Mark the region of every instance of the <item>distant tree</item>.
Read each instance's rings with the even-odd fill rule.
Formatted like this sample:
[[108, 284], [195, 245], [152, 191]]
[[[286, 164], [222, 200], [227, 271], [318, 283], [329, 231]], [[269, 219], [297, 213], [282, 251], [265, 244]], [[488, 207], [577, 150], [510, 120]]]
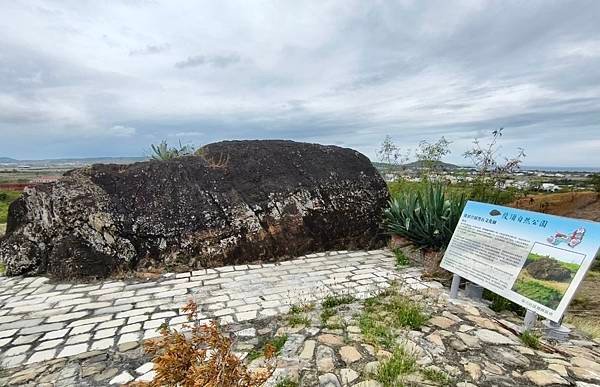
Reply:
[[441, 159], [450, 153], [449, 145], [452, 143], [443, 137], [442, 137], [434, 143], [431, 143], [425, 140], [421, 141], [415, 153], [417, 160], [420, 161], [421, 165], [422, 176], [426, 178], [433, 172], [440, 168]]
[[498, 196], [498, 183], [509, 175], [518, 171], [526, 155], [523, 148], [519, 148], [516, 154], [511, 157], [504, 157], [502, 162], [500, 152], [501, 148], [498, 143], [503, 135], [503, 128], [491, 131], [492, 137], [488, 144], [482, 145], [477, 138], [473, 142], [473, 147], [463, 154], [464, 157], [471, 160], [477, 171], [477, 178], [474, 184], [473, 198], [477, 200], [488, 201], [499, 201], [491, 196]]
[[403, 164], [408, 161], [410, 153], [410, 149], [403, 153], [400, 148], [392, 140], [391, 136], [387, 135], [384, 139], [377, 153], [379, 158], [380, 162], [392, 165], [399, 165]]
[[151, 156], [153, 160], [170, 160], [175, 158], [189, 155], [194, 154], [195, 150], [194, 146], [190, 145], [182, 145], [181, 141], [179, 141], [179, 147], [170, 147], [165, 139], [159, 145], [151, 144], [151, 148], [153, 153]]

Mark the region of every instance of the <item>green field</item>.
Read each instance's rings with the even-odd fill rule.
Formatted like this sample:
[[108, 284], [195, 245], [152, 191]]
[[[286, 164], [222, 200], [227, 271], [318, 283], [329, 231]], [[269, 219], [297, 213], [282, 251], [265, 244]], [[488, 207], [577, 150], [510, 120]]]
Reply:
[[0, 224], [7, 223], [7, 218], [8, 208], [11, 202], [18, 198], [21, 194], [21, 192], [9, 191], [0, 191]]

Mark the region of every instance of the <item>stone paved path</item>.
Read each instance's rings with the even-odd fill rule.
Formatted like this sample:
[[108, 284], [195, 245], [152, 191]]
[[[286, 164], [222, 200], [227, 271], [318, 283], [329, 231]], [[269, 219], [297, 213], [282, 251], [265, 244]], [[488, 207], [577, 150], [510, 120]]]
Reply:
[[394, 270], [394, 260], [391, 253], [383, 250], [353, 252], [342, 251], [314, 254], [275, 264], [243, 265], [164, 275], [154, 281], [111, 281], [82, 284], [53, 283], [46, 277], [0, 277], [0, 365], [7, 368], [78, 355], [88, 351], [109, 349], [121, 344], [158, 336], [157, 328], [164, 322], [176, 327], [187, 320], [179, 308], [191, 297], [201, 306], [203, 319], [216, 318], [223, 323], [242, 322], [287, 312], [289, 305], [301, 301], [317, 300], [330, 293], [347, 293], [363, 298], [389, 286], [389, 282], [399, 277]]

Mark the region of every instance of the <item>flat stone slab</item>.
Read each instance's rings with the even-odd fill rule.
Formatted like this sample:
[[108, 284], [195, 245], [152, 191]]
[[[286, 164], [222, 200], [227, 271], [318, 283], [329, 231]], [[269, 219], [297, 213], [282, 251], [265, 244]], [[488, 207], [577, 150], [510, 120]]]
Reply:
[[[232, 266], [181, 273], [167, 273], [154, 280], [144, 281], [124, 281], [112, 280], [89, 283], [55, 283], [44, 277], [0, 277], [0, 366], [7, 368], [70, 357], [93, 350], [102, 350], [158, 336], [158, 328], [165, 323], [175, 328], [181, 327], [187, 320], [180, 308], [192, 298], [199, 306], [201, 320], [218, 319], [221, 324], [237, 323], [287, 312], [291, 304], [321, 299], [326, 294], [343, 293], [365, 298], [381, 291], [402, 274], [395, 270], [393, 255], [387, 250], [368, 251], [336, 251], [306, 255], [293, 260], [278, 263]], [[127, 379], [123, 374], [114, 377]]]

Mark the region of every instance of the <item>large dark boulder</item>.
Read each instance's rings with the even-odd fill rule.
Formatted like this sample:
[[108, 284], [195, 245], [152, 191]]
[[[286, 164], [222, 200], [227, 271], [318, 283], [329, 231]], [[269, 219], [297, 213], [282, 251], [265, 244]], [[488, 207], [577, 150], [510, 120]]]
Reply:
[[188, 156], [169, 161], [150, 161], [126, 165], [96, 165], [71, 171], [58, 181], [26, 189], [22, 197], [10, 205], [6, 236], [0, 243], [0, 256], [9, 275], [47, 273], [61, 278], [91, 276], [102, 277], [121, 270], [159, 268], [175, 271], [277, 259], [323, 250], [369, 248], [382, 245], [378, 224], [389, 196], [385, 183], [366, 157], [352, 149], [286, 141], [228, 141], [207, 145], [201, 149], [198, 156]]
[[571, 279], [572, 272], [560, 265], [560, 263], [553, 259], [548, 257], [542, 257], [526, 266], [526, 269], [533, 278], [541, 280], [559, 281], [563, 282], [572, 280]]

